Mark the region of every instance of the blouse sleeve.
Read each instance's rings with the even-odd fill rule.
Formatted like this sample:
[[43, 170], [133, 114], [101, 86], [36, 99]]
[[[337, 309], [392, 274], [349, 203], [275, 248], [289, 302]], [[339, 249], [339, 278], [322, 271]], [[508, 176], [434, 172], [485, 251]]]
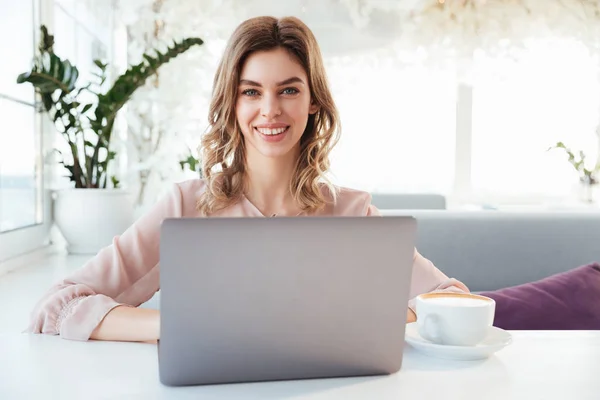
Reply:
[[[414, 312], [415, 310], [415, 298], [421, 294], [431, 292], [470, 292], [465, 284], [456, 279], [448, 277], [441, 271], [429, 260], [424, 257], [415, 249], [413, 257], [412, 274], [408, 307]], [[375, 206], [369, 205], [367, 216], [380, 216], [381, 214]]]
[[38, 302], [31, 313], [30, 323], [26, 331], [33, 333], [40, 333], [58, 335], [65, 339], [80, 340], [88, 340], [92, 333], [109, 311], [120, 305], [136, 307], [150, 299], [159, 288], [159, 239], [161, 222], [166, 218], [182, 216], [182, 194], [179, 185], [174, 185], [171, 191], [166, 195], [149, 211], [128, 228], [122, 235], [114, 237], [112, 244], [104, 248], [95, 256], [68, 277], [52, 286]]

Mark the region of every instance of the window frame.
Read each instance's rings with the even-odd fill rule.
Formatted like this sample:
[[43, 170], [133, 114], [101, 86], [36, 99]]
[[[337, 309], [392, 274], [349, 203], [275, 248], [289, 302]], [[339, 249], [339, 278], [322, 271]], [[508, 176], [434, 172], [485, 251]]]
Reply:
[[[47, 124], [40, 113], [35, 113], [34, 129], [36, 153], [35, 164], [36, 189], [36, 214], [41, 216], [41, 222], [31, 225], [0, 233], [0, 263], [16, 257], [45, 247], [50, 244], [50, 234], [52, 223], [51, 207], [52, 201], [51, 196], [44, 183], [46, 174], [43, 157], [45, 145], [44, 137], [47, 130]], [[36, 49], [39, 42], [38, 31], [41, 21], [46, 21], [48, 13], [44, 13], [50, 0], [30, 0], [33, 6], [32, 25], [34, 32], [32, 46]], [[35, 107], [34, 105], [3, 95], [4, 99]], [[40, 100], [36, 94], [35, 101]]]
[[[41, 217], [40, 223], [0, 233], [0, 275], [3, 270], [3, 266], [10, 264], [9, 260], [18, 259], [29, 253], [41, 251], [45, 253], [55, 242], [60, 243], [64, 242], [58, 231], [54, 229], [53, 206], [53, 186], [57, 185], [57, 181], [63, 172], [62, 167], [53, 161], [55, 157], [49, 157], [56, 145], [58, 140], [62, 140], [57, 134], [55, 127], [47, 116], [42, 113], [35, 113], [36, 176], [38, 207], [38, 213]], [[76, 24], [90, 34], [95, 36], [94, 32], [90, 31], [87, 26], [57, 0], [27, 0], [33, 3], [33, 28], [34, 32], [32, 44], [36, 50], [39, 44], [39, 28], [41, 24], [46, 25], [51, 33], [55, 31], [54, 11], [57, 7], [74, 19]], [[109, 58], [113, 59], [114, 33], [111, 31], [109, 43], [106, 43]], [[111, 14], [111, 24], [114, 24], [114, 14]], [[36, 95], [35, 99], [36, 105], [41, 99]]]

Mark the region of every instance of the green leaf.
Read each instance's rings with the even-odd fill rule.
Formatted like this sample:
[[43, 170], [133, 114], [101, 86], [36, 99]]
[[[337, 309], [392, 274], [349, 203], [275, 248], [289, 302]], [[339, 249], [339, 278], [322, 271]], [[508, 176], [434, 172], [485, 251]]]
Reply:
[[[151, 50], [143, 56], [142, 62], [131, 66], [113, 84], [103, 95], [89, 89], [92, 84], [95, 89], [99, 80], [101, 88], [107, 79], [106, 72], [110, 65], [100, 60], [92, 60], [102, 73], [97, 74], [100, 79], [78, 89], [79, 70], [68, 60], [62, 59], [53, 52], [54, 38], [48, 31], [47, 27], [42, 24], [39, 53], [35, 58], [29, 71], [19, 74], [17, 78], [17, 84], [30, 83], [40, 96], [41, 101], [37, 108], [47, 112], [55, 121], [69, 146], [73, 160], [72, 164], [64, 166], [71, 174], [70, 179], [75, 182], [75, 187], [87, 187], [92, 188], [105, 187], [108, 180], [107, 172], [109, 161], [116, 159], [116, 152], [108, 151], [116, 115], [139, 87], [143, 86], [150, 77], [164, 64], [193, 47], [204, 43], [200, 38], [187, 38], [180, 42], [175, 41], [163, 52]], [[97, 97], [95, 104], [79, 101], [79, 96], [86, 89]], [[97, 142], [76, 139], [84, 136], [83, 126], [97, 134]], [[118, 179], [110, 177], [115, 187], [119, 185]], [[192, 169], [197, 165], [193, 159], [189, 161]], [[100, 154], [106, 154], [105, 160], [100, 161]], [[85, 124], [79, 118], [84, 118]]]
[[17, 78], [17, 83], [20, 84], [27, 82], [28, 79], [31, 74], [31, 72], [27, 72], [25, 73], [21, 73]]
[[82, 91], [84, 91], [89, 90], [89, 89], [92, 85], [92, 83], [88, 83], [88, 84], [77, 89], [74, 93], [75, 93], [75, 97], [79, 96]]
[[54, 40], [54, 36], [49, 34], [47, 27], [45, 25], [41, 25], [40, 29], [41, 31], [41, 38], [39, 47], [39, 51], [42, 52], [48, 52], [52, 53], [53, 51]]
[[53, 117], [52, 118], [55, 123], [62, 117], [62, 110], [56, 109]]
[[93, 60], [94, 64], [104, 72], [107, 69], [108, 65], [109, 64], [104, 63], [100, 60], [98, 59]]
[[83, 114], [84, 114], [88, 111], [93, 107], [93, 104], [86, 104], [83, 108], [81, 112]]
[[[144, 85], [147, 78], [153, 74], [155, 70], [171, 59], [174, 58], [188, 50], [195, 45], [200, 45], [204, 42], [198, 38], [191, 38], [168, 49], [165, 55], [157, 51], [157, 58], [147, 53], [143, 55], [145, 62], [140, 63], [131, 67], [122, 75], [116, 80], [112, 87], [101, 100], [107, 101], [108, 99], [112, 104], [106, 108], [111, 110], [110, 114], [116, 114], [125, 103], [138, 88]], [[149, 69], [144, 67], [146, 63], [152, 67]], [[108, 115], [109, 119], [114, 118], [114, 115]]]
[[77, 68], [75, 67], [74, 66], [71, 70], [70, 78], [69, 82], [69, 86], [70, 90], [73, 90], [75, 87], [79, 76], [79, 72]]
[[150, 66], [153, 67], [157, 64], [156, 63], [155, 59], [151, 56], [147, 54], [143, 54], [143, 58], [147, 61]]
[[72, 69], [73, 67], [69, 61], [67, 59], [62, 65], [63, 68], [62, 79], [65, 82], [70, 82], [71, 74]]
[[41, 94], [53, 93], [58, 90], [64, 93], [69, 93], [74, 89], [79, 74], [76, 67], [72, 66], [68, 60], [63, 61], [59, 57], [52, 53], [43, 53], [38, 59], [30, 71], [19, 75], [17, 79], [17, 84], [28, 83], [32, 84]]
[[192, 155], [190, 154], [186, 159], [179, 161], [182, 170], [186, 169], [185, 168], [185, 165], [188, 165], [190, 170], [196, 172], [201, 165], [201, 164], [200, 160], [199, 160]]
[[159, 52], [157, 58], [148, 53], [143, 55], [144, 61], [136, 65], [130, 66], [125, 73], [118, 77], [109, 90], [104, 94], [98, 95], [98, 103], [94, 113], [95, 115], [95, 121], [92, 125], [93, 129], [98, 132], [101, 125], [102, 134], [94, 152], [94, 163], [98, 163], [99, 152], [100, 148], [106, 148], [110, 142], [113, 124], [117, 114], [131, 97], [137, 89], [143, 86], [148, 78], [154, 74], [156, 70], [165, 63], [185, 52], [194, 46], [203, 44], [202, 40], [198, 38], [189, 38], [179, 43], [175, 43], [172, 48], [168, 48], [164, 54]]
[[37, 67], [43, 70], [50, 72], [52, 68], [52, 57], [53, 53], [45, 52], [47, 53], [42, 53], [40, 59], [40, 63]]

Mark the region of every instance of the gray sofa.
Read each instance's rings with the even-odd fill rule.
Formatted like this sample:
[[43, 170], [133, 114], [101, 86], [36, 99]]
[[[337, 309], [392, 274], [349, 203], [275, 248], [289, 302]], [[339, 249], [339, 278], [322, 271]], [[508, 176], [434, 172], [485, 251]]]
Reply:
[[392, 210], [405, 209], [446, 209], [446, 199], [444, 195], [433, 193], [378, 193], [376, 192], [371, 194], [372, 198], [371, 203], [381, 210], [386, 209]]
[[581, 265], [600, 261], [600, 209], [595, 212], [526, 212], [425, 210], [382, 210], [383, 215], [410, 215], [416, 217], [418, 229], [416, 244], [419, 251], [445, 273], [466, 283], [472, 291], [493, 290], [538, 280], [557, 273], [567, 271]]
[[[596, 212], [524, 212], [425, 210], [383, 210], [382, 215], [410, 215], [417, 219], [417, 231], [416, 246], [419, 251], [445, 273], [462, 281], [473, 291], [488, 291], [531, 282], [593, 262], [600, 262], [600, 210]], [[159, 302], [158, 292], [144, 307], [158, 308]]]

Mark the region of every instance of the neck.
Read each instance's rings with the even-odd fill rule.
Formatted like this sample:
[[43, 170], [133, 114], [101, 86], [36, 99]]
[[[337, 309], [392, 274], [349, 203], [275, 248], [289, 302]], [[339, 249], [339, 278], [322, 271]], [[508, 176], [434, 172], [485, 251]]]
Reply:
[[265, 157], [253, 151], [246, 152], [246, 197], [265, 215], [271, 215], [276, 214], [281, 215], [297, 213], [299, 209], [292, 196], [290, 189], [290, 184], [295, 170], [296, 164], [297, 156], [283, 157], [273, 158]]

